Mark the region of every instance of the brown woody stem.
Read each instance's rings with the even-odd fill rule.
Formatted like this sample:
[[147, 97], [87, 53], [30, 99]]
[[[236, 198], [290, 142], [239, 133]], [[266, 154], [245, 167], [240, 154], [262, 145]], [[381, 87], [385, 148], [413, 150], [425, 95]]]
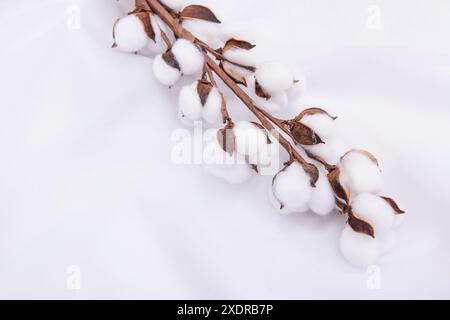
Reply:
[[[286, 149], [292, 159], [294, 159], [300, 163], [306, 165], [308, 163], [298, 152], [285, 137], [279, 134], [276, 134], [276, 130], [267, 116], [267, 114], [257, 107], [252, 100], [243, 89], [236, 84], [215, 62], [211, 57], [205, 54], [205, 64], [224, 82], [258, 119], [268, 132], [277, 139], [280, 144]], [[177, 38], [182, 38], [198, 45], [219, 59], [224, 60], [223, 56], [215, 50], [211, 48], [206, 44], [198, 39], [191, 33], [180, 25], [181, 24], [160, 4], [158, 0], [146, 0], [151, 8], [168, 26]]]

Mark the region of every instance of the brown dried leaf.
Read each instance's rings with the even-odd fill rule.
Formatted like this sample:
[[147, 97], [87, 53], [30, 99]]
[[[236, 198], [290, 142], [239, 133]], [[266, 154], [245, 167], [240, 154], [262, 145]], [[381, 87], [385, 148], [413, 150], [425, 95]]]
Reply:
[[339, 178], [340, 174], [340, 172], [339, 168], [335, 168], [327, 174], [327, 178], [333, 190], [336, 197], [341, 200], [345, 201], [346, 205], [348, 205], [350, 200], [350, 197], [348, 192], [342, 185]]
[[371, 153], [365, 150], [359, 149], [352, 149], [344, 154], [341, 158], [341, 160], [347, 155], [350, 153], [354, 152], [359, 153], [366, 156], [367, 157], [374, 163], [379, 167], [379, 162], [377, 158]]
[[303, 163], [305, 164], [301, 164], [304, 171], [309, 175], [310, 179], [310, 183], [311, 187], [315, 187], [317, 182], [319, 178], [319, 172], [318, 168], [314, 165], [309, 163]]
[[163, 60], [170, 66], [181, 71], [180, 65], [179, 64], [171, 50], [167, 50], [162, 56]]
[[406, 212], [402, 210], [395, 201], [391, 198], [383, 196], [379, 196], [383, 199], [390, 205], [397, 215], [398, 214], [403, 214]]
[[210, 82], [202, 80], [199, 80], [197, 83], [197, 92], [200, 98], [202, 106], [204, 106], [206, 103], [209, 95], [213, 87], [213, 86]]
[[267, 100], [269, 100], [271, 97], [272, 96], [267, 93], [266, 93], [257, 80], [255, 80], [255, 91], [256, 95]]
[[155, 32], [151, 23], [151, 19], [150, 14], [149, 12], [139, 12], [134, 14], [137, 16], [143, 24], [144, 25], [144, 29], [148, 37], [151, 39], [155, 42], [156, 42], [156, 36]]
[[235, 137], [233, 129], [229, 128], [223, 128], [218, 130], [217, 134], [217, 138], [221, 148], [231, 156], [234, 154], [235, 150]]
[[320, 108], [313, 107], [304, 110], [295, 118], [299, 120], [308, 115], [323, 114], [327, 115], [329, 117], [334, 120], [338, 118], [334, 116], [332, 116], [326, 111]]
[[365, 234], [372, 237], [373, 238], [375, 238], [374, 231], [373, 227], [370, 224], [363, 220], [356, 217], [353, 213], [349, 213], [348, 222], [348, 223], [352, 229], [356, 232]]
[[182, 10], [180, 14], [180, 18], [181, 20], [186, 19], [203, 20], [215, 23], [221, 23], [221, 22], [210, 9], [204, 6], [198, 5], [189, 5]]
[[220, 65], [221, 69], [235, 82], [239, 84], [241, 84], [247, 87], [247, 83], [245, 77], [237, 72], [232, 68], [227, 65], [229, 64], [225, 64], [221, 62]]
[[302, 123], [298, 121], [294, 121], [291, 125], [290, 127], [290, 131], [293, 137], [296, 142], [302, 145], [314, 145], [322, 143], [324, 143], [320, 137], [310, 128]]
[[254, 48], [256, 46], [252, 44], [251, 43], [244, 40], [239, 40], [232, 38], [233, 39], [229, 39], [225, 44], [222, 50], [222, 52], [224, 52], [231, 49], [237, 49], [250, 50]]

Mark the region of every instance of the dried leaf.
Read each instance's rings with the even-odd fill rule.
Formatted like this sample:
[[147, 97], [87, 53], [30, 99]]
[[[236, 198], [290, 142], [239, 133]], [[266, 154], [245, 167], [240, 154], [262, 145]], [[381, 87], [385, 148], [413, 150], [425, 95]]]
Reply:
[[198, 5], [190, 5], [186, 7], [185, 7], [180, 14], [180, 18], [181, 20], [186, 19], [194, 19], [203, 20], [215, 23], [221, 23], [221, 22], [210, 9], [204, 6]]
[[233, 39], [229, 39], [225, 44], [222, 50], [222, 52], [224, 52], [231, 49], [237, 49], [250, 50], [254, 48], [256, 46], [248, 42], [243, 40], [239, 40], [232, 38]]
[[220, 65], [221, 69], [236, 83], [244, 85], [246, 87], [247, 87], [247, 83], [245, 77], [237, 72], [232, 68], [227, 65], [229, 64], [223, 63], [221, 61]]
[[344, 154], [341, 158], [341, 160], [347, 155], [353, 152], [359, 153], [366, 156], [367, 157], [374, 163], [379, 167], [379, 163], [376, 157], [371, 153], [365, 150], [359, 149], [352, 149]]
[[202, 106], [204, 106], [206, 103], [209, 95], [213, 87], [213, 86], [210, 82], [202, 80], [199, 80], [197, 83], [197, 92], [200, 98]]
[[180, 65], [179, 64], [171, 50], [167, 50], [162, 56], [163, 60], [170, 66], [181, 71]]
[[155, 42], [156, 42], [156, 36], [155, 32], [151, 23], [151, 19], [150, 14], [149, 12], [140, 12], [135, 14], [140, 20], [143, 23], [145, 32], [146, 32], [147, 36]]
[[223, 128], [218, 130], [217, 134], [217, 138], [221, 148], [231, 156], [234, 154], [235, 150], [235, 137], [233, 129], [229, 128]]
[[383, 199], [390, 205], [397, 215], [398, 214], [403, 214], [406, 212], [402, 210], [395, 201], [391, 198], [383, 196], [379, 196]]
[[324, 143], [320, 137], [310, 128], [302, 123], [298, 121], [294, 121], [291, 125], [290, 127], [290, 131], [293, 137], [296, 142], [302, 145], [314, 145], [322, 143]]
[[340, 174], [340, 172], [339, 168], [335, 168], [327, 174], [327, 178], [333, 190], [336, 197], [341, 200], [345, 201], [345, 204], [348, 205], [350, 200], [350, 197], [348, 192], [342, 185], [339, 178]]
[[323, 114], [327, 115], [329, 117], [334, 120], [338, 118], [334, 116], [332, 116], [326, 111], [320, 108], [313, 107], [304, 110], [295, 118], [299, 120], [308, 115]]
[[255, 82], [255, 91], [256, 95], [267, 100], [268, 100], [272, 97], [267, 93], [266, 93], [256, 79]]
[[310, 179], [310, 183], [311, 187], [315, 187], [317, 182], [319, 178], [319, 172], [318, 168], [314, 165], [309, 163], [303, 163], [305, 164], [301, 164], [304, 171], [309, 175]]
[[352, 229], [356, 232], [365, 234], [372, 237], [373, 238], [375, 238], [374, 231], [373, 227], [368, 223], [363, 220], [356, 217], [353, 213], [349, 213], [348, 222], [348, 223]]

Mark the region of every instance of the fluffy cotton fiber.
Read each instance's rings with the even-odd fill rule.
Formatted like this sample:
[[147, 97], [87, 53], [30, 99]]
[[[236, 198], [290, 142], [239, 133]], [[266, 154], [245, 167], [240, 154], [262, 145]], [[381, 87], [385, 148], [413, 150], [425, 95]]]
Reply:
[[147, 44], [149, 40], [148, 36], [145, 32], [144, 26], [140, 19], [134, 15], [129, 15], [118, 20], [114, 27], [114, 40], [118, 48], [123, 51], [128, 52], [135, 52], [140, 50], [144, 48]]
[[384, 200], [380, 197], [376, 195], [367, 193], [363, 193], [356, 196], [353, 200], [351, 204], [354, 212], [358, 217], [367, 222], [374, 228], [375, 234], [377, 236], [385, 233], [389, 231], [392, 227], [394, 223], [395, 213], [391, 206]]
[[195, 82], [190, 85], [184, 86], [180, 91], [178, 102], [180, 111], [185, 117], [192, 121], [196, 121], [201, 120], [202, 116], [203, 110], [199, 96], [197, 92], [197, 82]]
[[176, 59], [180, 65], [181, 71], [184, 75], [192, 75], [201, 72], [204, 63], [204, 59], [202, 54], [200, 50], [191, 42], [187, 40], [183, 39], [178, 39], [174, 44], [171, 50]]
[[382, 190], [383, 182], [381, 172], [378, 166], [367, 156], [357, 151], [353, 151], [346, 154], [341, 161], [341, 171], [343, 179], [352, 192], [353, 194], [366, 193], [378, 193]]
[[327, 215], [332, 212], [335, 206], [335, 202], [334, 195], [333, 191], [326, 177], [322, 174], [320, 174], [319, 179], [316, 184], [316, 187], [311, 189], [312, 193], [311, 198], [308, 205], [311, 210], [315, 213], [322, 216]]
[[345, 259], [355, 266], [360, 267], [367, 267], [375, 263], [380, 255], [380, 248], [379, 241], [367, 235], [360, 233], [355, 232], [350, 226], [346, 226], [342, 232], [340, 240], [340, 248], [341, 252]]
[[153, 62], [153, 72], [157, 80], [162, 84], [167, 86], [171, 86], [177, 83], [179, 80], [181, 76], [180, 72], [177, 69], [170, 66], [166, 63], [162, 57], [162, 55], [157, 55], [159, 56], [156, 56]]
[[275, 94], [281, 92], [286, 91], [293, 86], [294, 80], [293, 74], [289, 68], [282, 64], [277, 62], [266, 62], [257, 68], [255, 75], [258, 82], [265, 91], [270, 94]]

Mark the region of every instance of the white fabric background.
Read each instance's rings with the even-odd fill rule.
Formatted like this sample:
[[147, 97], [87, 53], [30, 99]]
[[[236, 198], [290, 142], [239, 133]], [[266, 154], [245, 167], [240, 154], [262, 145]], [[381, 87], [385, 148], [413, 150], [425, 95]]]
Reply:
[[[176, 94], [154, 82], [151, 72], [151, 60], [145, 57], [123, 54], [111, 49], [111, 25], [121, 14], [119, 3], [112, 0], [32, 0], [24, 1], [0, 0], [0, 298], [388, 298], [450, 298], [449, 201], [450, 72], [450, 1], [326, 0], [255, 0], [201, 1], [215, 8], [222, 21], [242, 24], [256, 42], [261, 56], [284, 61], [297, 70], [303, 70], [308, 80], [308, 95], [292, 113], [308, 105], [322, 106], [338, 116], [343, 135], [348, 143], [373, 151], [381, 160], [387, 187], [386, 193], [394, 196], [408, 213], [408, 219], [399, 233], [397, 247], [380, 261], [381, 290], [368, 290], [366, 270], [354, 269], [338, 253], [338, 238], [345, 220], [337, 214], [324, 218], [308, 215], [279, 216], [272, 211], [267, 199], [267, 179], [257, 177], [245, 185], [231, 186], [204, 173], [200, 166], [176, 166], [171, 161], [171, 133], [180, 126], [176, 116]], [[81, 28], [73, 31], [66, 27], [69, 5], [80, 6]], [[69, 290], [66, 285], [70, 265], [80, 266], [81, 290]], [[382, 29], [374, 30], [366, 26], [370, 13], [369, 5], [379, 5]]]

